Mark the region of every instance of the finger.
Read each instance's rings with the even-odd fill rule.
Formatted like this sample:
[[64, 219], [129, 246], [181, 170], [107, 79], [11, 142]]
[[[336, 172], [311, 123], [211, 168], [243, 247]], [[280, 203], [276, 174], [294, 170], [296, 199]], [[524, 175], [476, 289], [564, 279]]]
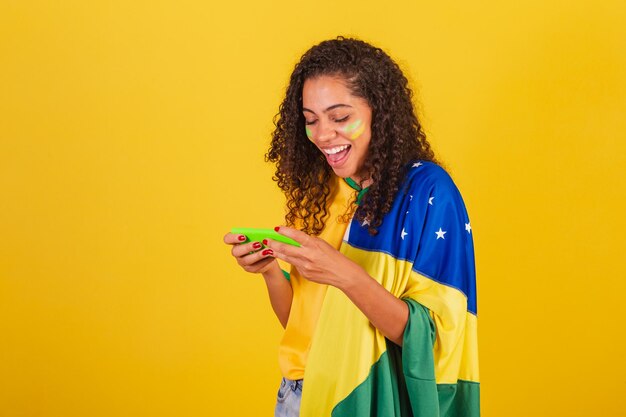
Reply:
[[245, 256], [250, 253], [255, 252], [263, 248], [262, 244], [259, 242], [251, 242], [249, 243], [234, 245], [231, 250], [231, 254], [237, 258]]
[[286, 243], [280, 242], [270, 239], [264, 239], [263, 244], [268, 248], [272, 249], [276, 253], [280, 253], [287, 256], [293, 257], [297, 257], [301, 255], [303, 248], [294, 246]]
[[244, 267], [253, 266], [260, 261], [265, 259], [274, 257], [274, 251], [271, 249], [263, 249], [263, 250], [255, 252], [251, 254], [237, 258], [239, 264]]
[[298, 265], [299, 260], [300, 259], [293, 256], [288, 255], [280, 252], [274, 251], [273, 255], [272, 256], [277, 259], [279, 259], [292, 265]]
[[262, 259], [251, 265], [242, 266], [243, 269], [248, 272], [254, 273], [258, 273], [268, 265], [276, 260], [272, 257], [267, 257], [263, 259]]
[[279, 233], [292, 239], [304, 246], [310, 241], [311, 237], [307, 234], [299, 230], [292, 228], [284, 226], [277, 226], [274, 230]]
[[227, 233], [224, 237], [223, 239], [224, 243], [229, 244], [239, 244], [243, 242], [247, 239], [245, 235], [239, 234]]

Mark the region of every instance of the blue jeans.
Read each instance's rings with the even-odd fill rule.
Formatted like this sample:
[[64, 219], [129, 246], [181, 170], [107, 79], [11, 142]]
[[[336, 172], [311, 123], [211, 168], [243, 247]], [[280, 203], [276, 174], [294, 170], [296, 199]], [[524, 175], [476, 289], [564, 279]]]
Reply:
[[290, 380], [283, 377], [281, 383], [277, 396], [277, 400], [274, 417], [299, 417], [301, 397], [302, 395], [303, 380]]

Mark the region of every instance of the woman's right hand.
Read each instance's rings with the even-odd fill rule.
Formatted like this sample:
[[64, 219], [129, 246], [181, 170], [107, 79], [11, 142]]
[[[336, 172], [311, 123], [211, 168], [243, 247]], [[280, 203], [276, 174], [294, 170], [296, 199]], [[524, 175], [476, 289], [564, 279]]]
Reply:
[[272, 249], [264, 248], [261, 242], [252, 242], [244, 243], [247, 239], [245, 235], [228, 233], [224, 237], [224, 243], [232, 246], [231, 253], [241, 267], [246, 271], [252, 273], [262, 273], [267, 287], [271, 304], [271, 306], [284, 329], [286, 327], [290, 312], [291, 305], [293, 297], [293, 292], [290, 281], [284, 278], [283, 274], [276, 260]]
[[241, 267], [246, 271], [252, 273], [263, 273], [268, 271], [277, 265], [272, 249], [263, 249], [263, 245], [259, 242], [253, 242], [243, 243], [246, 239], [245, 235], [228, 233], [223, 238], [224, 243], [232, 246], [231, 253]]

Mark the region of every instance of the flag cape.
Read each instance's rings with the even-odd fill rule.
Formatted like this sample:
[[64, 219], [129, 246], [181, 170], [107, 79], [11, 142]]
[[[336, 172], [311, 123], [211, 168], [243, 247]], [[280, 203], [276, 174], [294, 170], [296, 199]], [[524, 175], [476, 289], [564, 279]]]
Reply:
[[474, 257], [471, 227], [461, 195], [448, 174], [436, 164], [416, 161], [411, 167], [389, 213], [385, 217], [377, 235], [371, 237], [366, 226], [353, 219], [348, 226], [338, 250], [360, 265], [387, 290], [408, 304], [409, 316], [401, 348], [389, 341], [373, 326], [359, 309], [337, 288], [328, 286], [312, 340], [304, 374], [304, 385], [300, 416], [306, 417], [362, 417], [366, 416], [467, 417], [480, 416], [477, 338], [477, 316]]

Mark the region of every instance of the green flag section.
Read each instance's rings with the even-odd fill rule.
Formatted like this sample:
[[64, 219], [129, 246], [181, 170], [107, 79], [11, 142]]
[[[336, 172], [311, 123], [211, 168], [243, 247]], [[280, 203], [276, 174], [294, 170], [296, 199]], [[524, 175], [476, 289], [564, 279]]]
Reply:
[[435, 327], [428, 310], [414, 300], [406, 299], [409, 310], [409, 318], [405, 332], [402, 349], [389, 341], [387, 350], [371, 368], [368, 377], [332, 410], [332, 417], [364, 417], [368, 416], [405, 417], [409, 416], [420, 417], [476, 417], [480, 416], [479, 399], [479, 383], [459, 380], [456, 384], [436, 384], [433, 351], [435, 340]]

